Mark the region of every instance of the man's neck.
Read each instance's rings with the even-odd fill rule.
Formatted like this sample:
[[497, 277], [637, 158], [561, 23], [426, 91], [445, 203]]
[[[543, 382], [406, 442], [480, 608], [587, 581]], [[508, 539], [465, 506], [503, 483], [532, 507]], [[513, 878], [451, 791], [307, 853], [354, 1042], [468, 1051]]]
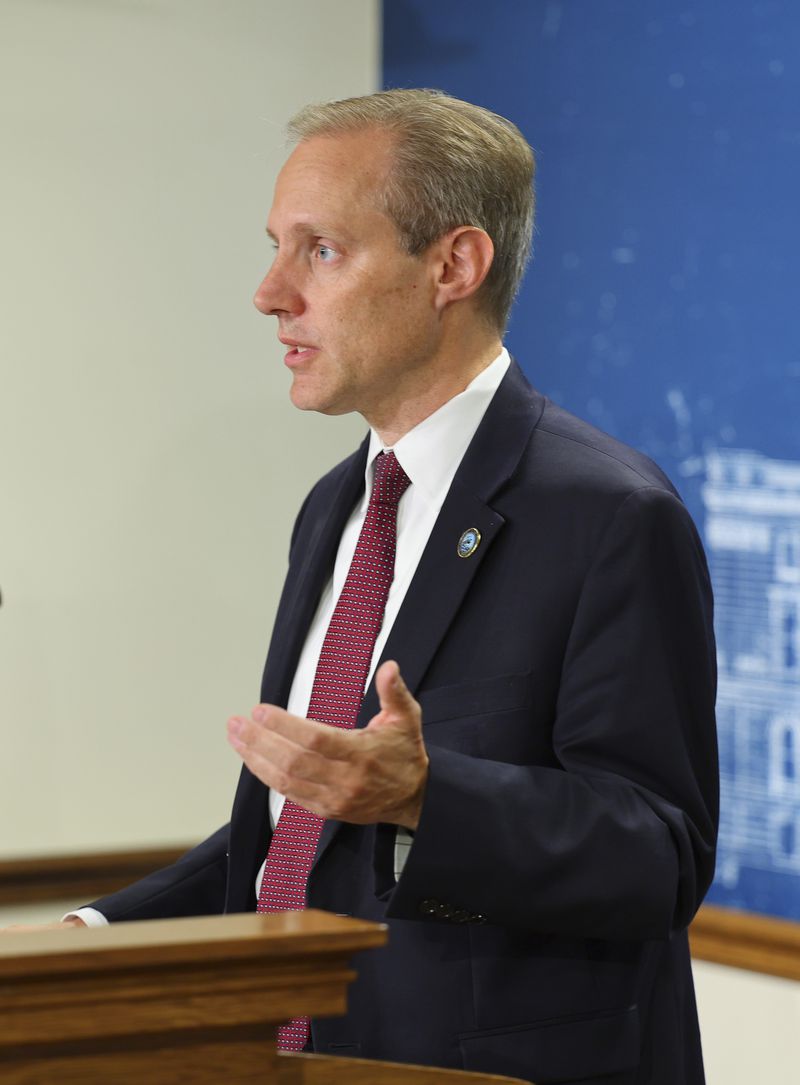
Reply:
[[495, 360], [502, 350], [502, 341], [495, 337], [478, 352], [473, 349], [467, 361], [462, 354], [451, 365], [433, 364], [425, 375], [427, 379], [409, 387], [408, 394], [399, 398], [384, 415], [381, 411], [371, 412], [371, 416], [364, 415], [367, 422], [376, 432], [386, 447], [391, 447], [414, 427], [438, 410], [451, 399], [465, 390], [472, 381]]

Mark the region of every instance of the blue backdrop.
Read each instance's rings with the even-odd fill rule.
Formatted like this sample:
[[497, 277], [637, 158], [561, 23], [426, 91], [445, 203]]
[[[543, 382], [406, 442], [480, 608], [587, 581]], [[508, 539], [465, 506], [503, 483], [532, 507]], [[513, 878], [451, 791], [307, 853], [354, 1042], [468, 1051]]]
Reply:
[[800, 397], [800, 335], [797, 319], [800, 175], [800, 8], [791, 0], [739, 3], [721, 0], [675, 5], [668, 0], [436, 0], [384, 0], [384, 81], [387, 86], [435, 86], [493, 109], [515, 120], [537, 151], [539, 215], [533, 263], [514, 313], [507, 343], [534, 383], [556, 401], [652, 456], [674, 478], [704, 535], [717, 592], [723, 809], [720, 857], [712, 900], [800, 919], [800, 448], [796, 437]]

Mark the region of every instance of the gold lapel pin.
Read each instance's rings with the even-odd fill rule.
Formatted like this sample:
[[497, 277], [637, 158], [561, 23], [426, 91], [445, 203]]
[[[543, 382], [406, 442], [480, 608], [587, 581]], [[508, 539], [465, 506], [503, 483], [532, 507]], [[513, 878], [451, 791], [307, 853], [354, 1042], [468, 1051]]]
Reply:
[[481, 534], [479, 530], [473, 527], [464, 531], [458, 540], [457, 549], [458, 556], [462, 558], [469, 558], [476, 552], [481, 540]]

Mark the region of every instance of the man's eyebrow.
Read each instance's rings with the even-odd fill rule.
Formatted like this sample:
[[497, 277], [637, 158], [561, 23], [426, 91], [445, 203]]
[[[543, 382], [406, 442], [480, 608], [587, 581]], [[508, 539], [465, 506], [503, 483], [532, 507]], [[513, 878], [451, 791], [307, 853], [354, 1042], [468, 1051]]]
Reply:
[[[324, 223], [306, 222], [293, 224], [287, 231], [290, 236], [295, 236], [300, 238], [319, 237], [337, 238], [346, 243], [351, 240], [341, 228], [329, 229]], [[268, 225], [265, 231], [268, 237], [274, 244], [278, 245], [278, 239]]]

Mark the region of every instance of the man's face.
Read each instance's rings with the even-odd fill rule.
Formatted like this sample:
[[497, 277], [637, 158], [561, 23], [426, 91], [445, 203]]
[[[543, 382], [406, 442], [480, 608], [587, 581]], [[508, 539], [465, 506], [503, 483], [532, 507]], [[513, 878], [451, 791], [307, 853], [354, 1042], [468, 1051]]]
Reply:
[[291, 399], [298, 408], [332, 414], [358, 411], [374, 424], [391, 417], [394, 410], [424, 387], [426, 368], [435, 351], [442, 330], [434, 301], [437, 271], [434, 253], [411, 257], [401, 247], [396, 227], [380, 209], [377, 196], [391, 166], [390, 145], [385, 134], [374, 131], [308, 139], [297, 146], [278, 177], [267, 228], [277, 248], [274, 262], [254, 297], [259, 311], [279, 318], [279, 338], [288, 348], [285, 361], [293, 376]]

